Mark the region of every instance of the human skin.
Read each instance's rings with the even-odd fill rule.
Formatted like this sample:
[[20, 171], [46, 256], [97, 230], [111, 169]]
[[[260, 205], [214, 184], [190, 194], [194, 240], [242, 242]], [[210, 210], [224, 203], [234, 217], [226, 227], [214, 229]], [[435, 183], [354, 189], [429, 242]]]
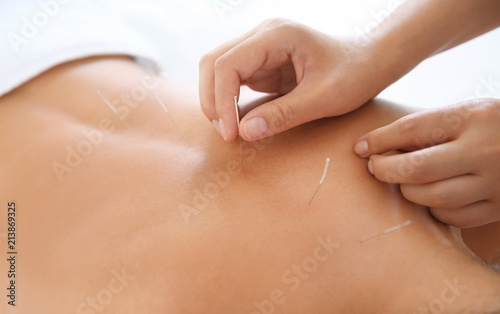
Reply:
[[[218, 47], [205, 55], [200, 62], [200, 99], [202, 108], [207, 118], [222, 130], [223, 137], [230, 142], [240, 134], [249, 141], [273, 135], [306, 122], [324, 117], [344, 114], [361, 106], [426, 59], [449, 49], [500, 26], [500, 2], [496, 0], [408, 0], [376, 28], [364, 36], [340, 38], [321, 33], [297, 22], [284, 19], [273, 19], [265, 21], [245, 34]], [[233, 95], [238, 95], [240, 85], [247, 85], [259, 91], [280, 93], [281, 97], [268, 102], [256, 108], [242, 120], [238, 131], [232, 104]], [[286, 123], [275, 124], [276, 118]]]
[[[368, 168], [373, 175], [383, 182], [400, 184], [403, 195], [409, 200], [429, 207], [433, 216], [445, 223], [462, 228], [480, 226], [500, 221], [500, 167], [499, 163], [500, 151], [500, 99], [475, 99], [458, 104], [412, 114], [404, 117], [388, 125], [368, 133], [359, 139], [354, 149], [360, 156], [369, 157]], [[385, 153], [397, 149], [405, 149], [407, 153], [394, 156], [381, 156]]]
[[[104, 57], [75, 61], [52, 69], [0, 99], [0, 146], [4, 148], [0, 158], [2, 205], [15, 199], [18, 213], [18, 313], [95, 313], [125, 313], [257, 313], [258, 306], [274, 306], [274, 313], [351, 313], [368, 311], [378, 313], [419, 312], [433, 304], [443, 304], [445, 311], [499, 309], [500, 275], [470, 254], [453, 229], [436, 221], [425, 208], [406, 201], [396, 186], [379, 182], [365, 170], [367, 161], [352, 152], [352, 142], [364, 133], [391, 122], [407, 113], [397, 107], [380, 101], [374, 101], [348, 115], [311, 122], [262, 142], [243, 143], [244, 171], [240, 167], [239, 142], [224, 143], [199, 110], [196, 91], [165, 80], [157, 83], [141, 68], [125, 57]], [[65, 163], [68, 148], [85, 147], [86, 133], [97, 130], [101, 124], [111, 127], [81, 160], [60, 176], [54, 172], [54, 162]], [[148, 86], [161, 97], [186, 142], [150, 90], [140, 103], [129, 97], [140, 86]], [[95, 90], [100, 91], [117, 109], [134, 132], [130, 131], [103, 102]], [[331, 160], [325, 180], [312, 202], [308, 204], [321, 178], [327, 156]], [[411, 225], [385, 235], [362, 241], [410, 219]], [[447, 285], [455, 283], [460, 287], [454, 293]], [[5, 230], [5, 215], [1, 215], [1, 232]], [[2, 274], [7, 270], [6, 260], [2, 259]]]
[[[499, 26], [500, 1], [492, 0], [479, 1], [471, 0], [410, 0], [401, 5], [396, 11], [371, 32], [357, 38], [337, 38], [319, 32], [299, 23], [283, 19], [267, 20], [247, 33], [218, 47], [204, 56], [200, 62], [200, 100], [204, 113], [226, 140], [233, 140], [239, 133], [245, 140], [253, 140], [273, 135], [306, 122], [324, 117], [344, 114], [359, 107], [407, 73], [425, 59], [447, 50]], [[500, 179], [498, 126], [500, 119], [500, 100], [482, 99], [413, 115], [362, 137], [353, 145], [360, 156], [370, 157], [369, 169], [376, 177], [384, 182], [401, 184], [402, 193], [408, 200], [429, 207], [435, 218], [459, 228], [486, 225], [500, 220], [500, 199], [498, 185]], [[238, 130], [234, 120], [235, 114], [230, 99], [239, 92], [240, 85], [247, 85], [255, 90], [276, 92], [283, 95], [256, 108], [243, 118]], [[415, 138], [427, 137], [437, 130], [443, 130], [448, 137], [424, 150], [414, 143]], [[401, 176], [388, 178], [385, 174], [399, 172], [415, 156], [422, 160], [417, 166], [410, 164], [416, 170]], [[456, 111], [470, 115], [460, 127], [442, 117], [456, 115]], [[390, 150], [405, 149], [411, 146], [415, 151], [406, 155], [392, 156], [379, 156]]]

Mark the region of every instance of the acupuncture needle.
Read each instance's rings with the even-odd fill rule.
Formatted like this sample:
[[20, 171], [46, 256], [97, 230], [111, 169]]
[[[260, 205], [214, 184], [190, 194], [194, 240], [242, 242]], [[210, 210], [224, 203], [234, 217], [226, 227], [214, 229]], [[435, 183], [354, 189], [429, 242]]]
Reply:
[[241, 161], [242, 166], [242, 170], [244, 170], [243, 156], [242, 151], [242, 144], [241, 137], [239, 133], [240, 124], [239, 113], [238, 105], [237, 100], [237, 96], [234, 96], [234, 102], [236, 114], [237, 123], [239, 140], [240, 149]]
[[380, 236], [393, 232], [407, 226], [411, 224], [413, 222], [410, 220], [407, 221], [402, 223], [394, 227], [388, 229], [383, 232], [383, 233], [375, 235], [366, 239], [362, 241], [359, 241], [362, 243]]
[[322, 178], [321, 178], [320, 182], [311, 199], [309, 202], [310, 205], [311, 203], [314, 198], [320, 187], [324, 181], [327, 173], [330, 160], [330, 158], [326, 158], [326, 162], [325, 167]]
[[102, 94], [100, 91], [101, 90], [96, 90], [97, 94], [102, 98], [105, 103], [112, 111], [123, 123], [128, 129], [136, 135], [138, 135], [137, 134], [120, 115], [116, 110]]
[[179, 128], [173, 119], [170, 113], [162, 101], [154, 90], [152, 90], [152, 92], [162, 107], [169, 117], [172, 123], [177, 130], [181, 135], [185, 142], [189, 144], [189, 143], [184, 136], [184, 135]]

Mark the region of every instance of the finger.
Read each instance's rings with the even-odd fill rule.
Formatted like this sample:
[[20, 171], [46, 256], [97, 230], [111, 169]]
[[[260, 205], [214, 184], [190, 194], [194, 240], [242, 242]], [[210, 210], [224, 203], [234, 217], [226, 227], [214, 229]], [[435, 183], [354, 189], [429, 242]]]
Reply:
[[253, 37], [249, 38], [232, 49], [218, 59], [215, 65], [215, 104], [217, 115], [222, 119], [221, 127], [224, 131], [226, 140], [230, 141], [234, 139], [238, 134], [234, 104], [234, 96], [238, 96], [241, 82], [245, 81], [250, 78], [259, 70], [265, 71], [275, 69], [289, 62], [290, 56], [292, 52], [292, 44], [284, 45], [288, 48], [283, 48], [278, 41], [277, 34], [272, 32], [268, 32], [258, 38]]
[[244, 82], [243, 83], [253, 90], [266, 93], [277, 93], [281, 95], [287, 94], [297, 86], [296, 74], [292, 63], [288, 65], [285, 65], [275, 70], [267, 71], [258, 71], [249, 79]]
[[442, 208], [458, 208], [484, 200], [488, 199], [489, 195], [487, 183], [479, 176], [473, 175], [464, 175], [445, 180], [424, 184], [401, 184], [401, 191], [405, 198], [415, 203], [429, 207]]
[[407, 153], [387, 156], [374, 155], [370, 157], [369, 166], [369, 170], [375, 177], [381, 181], [389, 183], [412, 184], [419, 184], [432, 182], [470, 173], [474, 171], [476, 166], [471, 159], [463, 157], [465, 153], [463, 146], [458, 141], [451, 142]]
[[364, 135], [356, 141], [355, 148], [355, 152], [362, 157], [367, 157], [373, 154], [379, 154], [398, 149], [412, 147], [416, 147], [423, 148], [446, 142], [456, 137], [460, 130], [451, 118], [454, 106], [442, 109], [432, 110], [411, 114], [400, 119], [386, 126], [377, 129], [369, 133]]
[[444, 223], [460, 228], [468, 228], [480, 226], [500, 220], [500, 212], [497, 206], [489, 201], [479, 201], [479, 202], [456, 208], [449, 209], [439, 208], [430, 208], [431, 214], [438, 220]]
[[308, 110], [307, 103], [317, 103], [320, 101], [311, 98], [310, 94], [301, 91], [310, 90], [305, 83], [304, 85], [283, 96], [266, 103], [252, 110], [244, 117], [240, 123], [241, 137], [248, 141], [256, 140], [271, 136], [282, 132], [298, 125], [323, 117], [322, 112], [315, 110]]
[[217, 120], [220, 118], [216, 115], [215, 105], [215, 96], [214, 85], [215, 81], [214, 74], [214, 66], [217, 59], [232, 48], [254, 35], [262, 25], [261, 24], [241, 36], [229, 41], [206, 54], [200, 59], [199, 66], [199, 90], [200, 104], [203, 112], [210, 121]]

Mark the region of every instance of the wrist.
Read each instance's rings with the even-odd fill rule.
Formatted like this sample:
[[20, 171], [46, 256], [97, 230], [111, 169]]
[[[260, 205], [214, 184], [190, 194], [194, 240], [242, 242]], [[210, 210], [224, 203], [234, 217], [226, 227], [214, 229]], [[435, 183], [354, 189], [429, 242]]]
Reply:
[[395, 36], [389, 32], [383, 35], [372, 32], [361, 38], [357, 39], [359, 45], [371, 61], [376, 78], [375, 84], [379, 90], [379, 93], [405, 75], [418, 65], [422, 61], [427, 57], [419, 54], [409, 43], [405, 42], [405, 38], [401, 38], [401, 36]]

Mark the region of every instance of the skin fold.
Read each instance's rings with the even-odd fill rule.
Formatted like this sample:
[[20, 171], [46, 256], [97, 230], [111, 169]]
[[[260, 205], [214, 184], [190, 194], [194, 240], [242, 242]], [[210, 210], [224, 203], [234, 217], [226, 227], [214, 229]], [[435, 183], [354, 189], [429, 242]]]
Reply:
[[[0, 99], [0, 144], [1, 202], [17, 201], [18, 245], [17, 313], [249, 313], [422, 313], [434, 306], [449, 312], [467, 311], [479, 313], [500, 309], [500, 275], [467, 249], [456, 230], [435, 220], [426, 208], [406, 201], [396, 185], [381, 183], [366, 171], [367, 160], [354, 155], [352, 143], [363, 134], [394, 121], [408, 112], [384, 101], [372, 101], [348, 115], [314, 121], [261, 141], [243, 143], [243, 171], [238, 141], [226, 144], [199, 109], [198, 96], [192, 87], [153, 77], [126, 57], [103, 57], [76, 61], [53, 68]], [[321, 178], [327, 156], [331, 160], [325, 180], [312, 202], [308, 204]], [[363, 241], [410, 219], [412, 224], [391, 233]], [[107, 107], [97, 90], [114, 106], [131, 130]], [[3, 258], [0, 264], [2, 274], [7, 272], [8, 264]], [[1, 216], [0, 234], [5, 232], [5, 215]], [[170, 115], [163, 110], [154, 93], [163, 101]]]

